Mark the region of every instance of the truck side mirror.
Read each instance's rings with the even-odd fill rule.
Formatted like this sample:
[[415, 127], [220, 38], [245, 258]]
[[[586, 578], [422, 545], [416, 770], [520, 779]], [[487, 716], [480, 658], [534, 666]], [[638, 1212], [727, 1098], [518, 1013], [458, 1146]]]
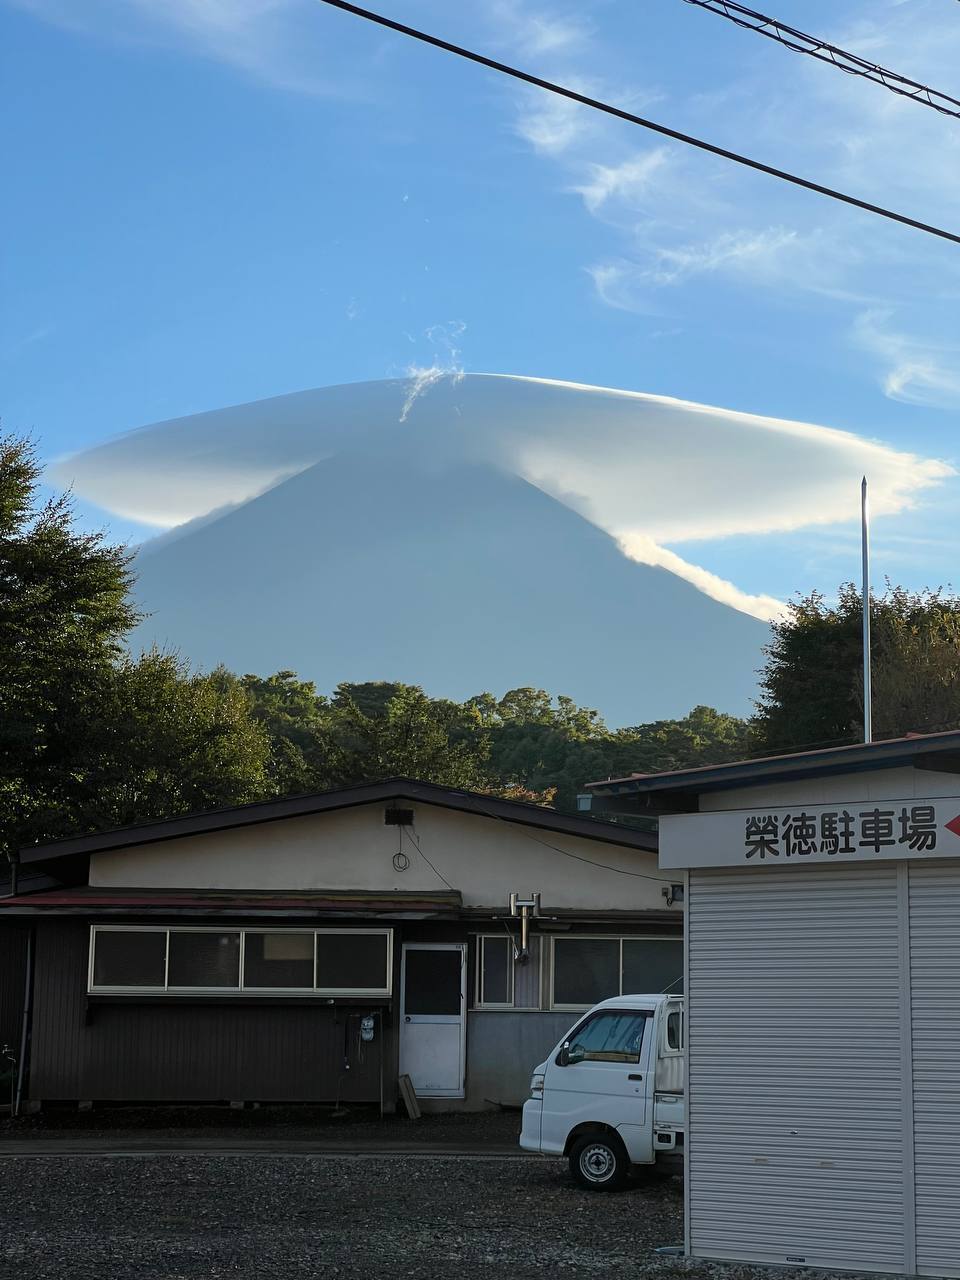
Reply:
[[558, 1065], [564, 1067], [569, 1065], [569, 1056], [570, 1046], [569, 1042], [565, 1042], [562, 1046], [556, 1060]]

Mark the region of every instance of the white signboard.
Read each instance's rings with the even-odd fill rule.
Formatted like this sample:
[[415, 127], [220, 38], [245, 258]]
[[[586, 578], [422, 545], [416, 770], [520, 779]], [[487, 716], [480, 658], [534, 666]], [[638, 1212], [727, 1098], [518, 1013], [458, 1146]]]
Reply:
[[659, 864], [661, 868], [788, 865], [900, 859], [960, 858], [960, 797], [954, 798], [887, 800], [841, 804], [745, 809], [732, 811], [663, 816], [659, 824]]

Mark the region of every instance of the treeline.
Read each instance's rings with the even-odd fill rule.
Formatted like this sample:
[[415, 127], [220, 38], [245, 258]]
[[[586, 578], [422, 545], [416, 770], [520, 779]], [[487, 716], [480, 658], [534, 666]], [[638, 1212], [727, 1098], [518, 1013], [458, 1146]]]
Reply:
[[[836, 605], [815, 594], [794, 603], [788, 618], [775, 625], [762, 672], [757, 712], [749, 722], [699, 705], [685, 717], [610, 730], [596, 711], [536, 688], [517, 688], [500, 697], [486, 691], [462, 702], [433, 697], [417, 686], [386, 682], [342, 683], [327, 695], [288, 670], [268, 676], [194, 672], [176, 655], [154, 651], [133, 658], [124, 643], [140, 617], [131, 602], [130, 554], [101, 534], [77, 531], [67, 497], [39, 500], [40, 467], [31, 442], [8, 436], [0, 447], [0, 853], [39, 841], [210, 808], [354, 784], [399, 775], [571, 809], [584, 782], [615, 776], [720, 763], [745, 756], [857, 740], [860, 715], [860, 605], [853, 586], [842, 587]], [[960, 725], [960, 599], [940, 592], [912, 593], [891, 586], [874, 602], [875, 722], [879, 736]]]
[[569, 698], [533, 688], [516, 688], [500, 698], [485, 692], [462, 702], [433, 698], [416, 686], [387, 682], [341, 683], [328, 699], [289, 671], [263, 679], [249, 675], [239, 679], [255, 721], [265, 729], [269, 743], [268, 775], [274, 794], [289, 794], [402, 775], [573, 810], [584, 782], [637, 770], [650, 771], [736, 758], [745, 749], [747, 722], [698, 706], [685, 719], [659, 721], [611, 731], [596, 711], [579, 706]]

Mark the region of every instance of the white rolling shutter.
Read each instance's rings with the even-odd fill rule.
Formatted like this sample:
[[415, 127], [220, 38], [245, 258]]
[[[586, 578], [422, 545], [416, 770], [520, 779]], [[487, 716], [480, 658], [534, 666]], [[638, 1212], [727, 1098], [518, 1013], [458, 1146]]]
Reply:
[[960, 863], [918, 864], [910, 865], [910, 910], [915, 1159], [917, 1256], [917, 1274], [960, 1277]]
[[832, 865], [800, 865], [690, 871], [687, 903], [689, 948], [688, 982], [689, 1244], [693, 1257], [897, 1272], [905, 1270], [904, 1113], [900, 998], [897, 870], [894, 865]]

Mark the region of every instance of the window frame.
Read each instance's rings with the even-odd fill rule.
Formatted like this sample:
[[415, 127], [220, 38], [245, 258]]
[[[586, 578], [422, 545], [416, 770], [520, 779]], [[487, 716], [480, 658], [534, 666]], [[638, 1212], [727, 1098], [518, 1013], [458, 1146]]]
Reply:
[[[515, 945], [513, 938], [503, 933], [476, 934], [475, 967], [475, 1009], [505, 1010], [515, 1010], [515, 966], [516, 962], [514, 957]], [[488, 940], [508, 946], [508, 975], [509, 997], [506, 1002], [486, 1001], [483, 997], [483, 957], [485, 946]]]
[[573, 933], [550, 934], [549, 959], [549, 1010], [561, 1012], [585, 1012], [593, 1008], [593, 1004], [579, 1004], [560, 1002], [556, 1001], [555, 976], [555, 962], [556, 944], [565, 940], [592, 941], [596, 940], [613, 941], [619, 943], [619, 990], [611, 998], [628, 994], [623, 991], [623, 942], [669, 942], [680, 946], [681, 972], [683, 960], [683, 938], [659, 934]]
[[[134, 925], [90, 924], [88, 945], [87, 995], [106, 995], [127, 995], [157, 997], [196, 997], [234, 999], [241, 997], [328, 999], [339, 997], [393, 997], [394, 931], [391, 927], [332, 928], [300, 927], [278, 927], [267, 924], [257, 926], [153, 924]], [[235, 987], [169, 986], [170, 934], [174, 932], [225, 934], [239, 934], [239, 985]], [[165, 933], [164, 985], [94, 984], [96, 934], [108, 932]], [[313, 935], [313, 987], [269, 987], [244, 985], [246, 938], [247, 934], [282, 933]], [[316, 986], [317, 935], [373, 935], [386, 937], [386, 984], [376, 988]]]
[[[545, 1012], [544, 997], [546, 978], [548, 939], [545, 933], [533, 933], [530, 938], [531, 952], [537, 947], [536, 966], [536, 1003], [517, 1004], [516, 959], [512, 963], [511, 984], [512, 1004], [484, 1004], [480, 1003], [481, 987], [481, 940], [488, 937], [508, 940], [508, 934], [492, 932], [471, 932], [470, 938], [473, 945], [471, 949], [475, 972], [473, 982], [473, 1010], [479, 1012]], [[516, 949], [520, 943], [511, 934], [509, 940]]]

